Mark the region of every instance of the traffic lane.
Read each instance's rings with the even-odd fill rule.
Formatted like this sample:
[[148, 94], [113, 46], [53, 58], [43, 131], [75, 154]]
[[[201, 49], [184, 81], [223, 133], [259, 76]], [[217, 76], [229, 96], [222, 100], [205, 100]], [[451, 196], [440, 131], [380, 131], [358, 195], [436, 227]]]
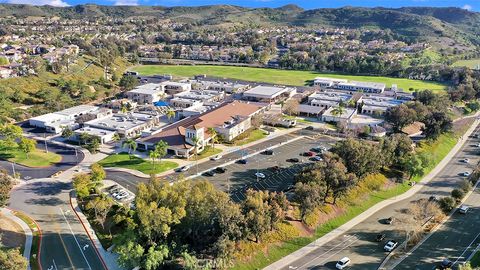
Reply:
[[[387, 239], [402, 240], [401, 229], [400, 224], [394, 224], [388, 227], [380, 221], [392, 216], [398, 216], [401, 210], [408, 208], [410, 203], [422, 198], [428, 198], [433, 195], [438, 196], [446, 196], [450, 194], [451, 190], [457, 187], [465, 178], [458, 175], [467, 170], [472, 170], [474, 166], [478, 161], [478, 157], [475, 153], [475, 146], [480, 140], [471, 137], [457, 153], [452, 159], [439, 173], [434, 179], [424, 185], [418, 193], [411, 197], [381, 209], [365, 220], [355, 226], [346, 233], [351, 234], [356, 234], [359, 238], [359, 245], [353, 245], [340, 254], [332, 257], [332, 263], [346, 256], [352, 259], [351, 269], [368, 269], [374, 265], [378, 266], [386, 254], [381, 250], [378, 252], [372, 252], [368, 247], [368, 243], [373, 240], [373, 235], [383, 233], [387, 233]], [[467, 164], [460, 161], [464, 158], [469, 158], [471, 162]], [[299, 264], [305, 263], [303, 257], [294, 263]], [[317, 265], [310, 265], [310, 267], [317, 267]], [[311, 253], [316, 253], [316, 250]]]
[[[53, 152], [62, 156], [62, 160], [58, 163], [56, 163], [48, 167], [44, 168], [40, 168], [28, 167], [17, 164], [14, 164], [5, 160], [0, 160], [0, 167], [6, 170], [11, 174], [13, 174], [13, 169], [15, 172], [20, 174], [21, 178], [27, 180], [39, 178], [46, 178], [60, 171], [64, 171], [69, 169], [75, 166], [84, 159], [84, 155], [82, 151], [79, 151], [74, 148], [67, 147], [58, 145], [57, 144], [47, 143], [47, 147], [48, 151]], [[45, 145], [44, 142], [37, 142], [37, 149], [45, 149]]]
[[143, 183], [147, 184], [150, 180], [150, 178], [145, 178], [136, 176], [126, 172], [114, 171], [109, 171], [107, 168], [106, 173], [106, 179], [111, 180], [117, 183], [132, 192], [135, 193], [137, 192], [137, 188], [138, 184]]
[[87, 266], [91, 261], [96, 264], [99, 259], [95, 260], [94, 254], [86, 255], [86, 260], [81, 250], [79, 244], [89, 240], [84, 237], [85, 233], [83, 228], [73, 225], [66, 221], [65, 213], [70, 214], [66, 211], [72, 211], [69, 207], [69, 193], [72, 187], [71, 183], [67, 183], [49, 179], [39, 179], [29, 181], [24, 185], [15, 187], [12, 191], [9, 203], [9, 206], [13, 209], [21, 211], [33, 218], [39, 225], [42, 231], [42, 240], [40, 248], [42, 268], [47, 269], [57, 263], [57, 269], [91, 269]]
[[454, 262], [464, 262], [473, 250], [480, 242], [478, 229], [480, 225], [480, 192], [478, 187], [465, 202], [470, 208], [467, 214], [454, 213], [451, 218], [444, 223], [444, 225], [435, 232], [417, 249], [394, 269], [430, 269], [446, 258]]

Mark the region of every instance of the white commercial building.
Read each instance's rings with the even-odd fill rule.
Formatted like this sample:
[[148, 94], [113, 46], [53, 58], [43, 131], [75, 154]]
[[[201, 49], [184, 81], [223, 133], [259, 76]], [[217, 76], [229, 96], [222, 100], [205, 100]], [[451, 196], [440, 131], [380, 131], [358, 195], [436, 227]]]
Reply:
[[154, 115], [145, 113], [132, 112], [125, 114], [118, 113], [104, 118], [95, 119], [84, 123], [85, 127], [88, 127], [116, 132], [123, 137], [134, 137], [141, 134], [142, 132], [155, 126], [159, 121], [159, 116]]
[[129, 91], [125, 94], [127, 98], [137, 103], [142, 104], [151, 104], [160, 100], [164, 97], [165, 93], [164, 89], [163, 88], [160, 84], [156, 84], [150, 83], [149, 84], [141, 85], [130, 91]]
[[160, 85], [165, 93], [172, 95], [177, 94], [183, 92], [191, 91], [192, 88], [190, 83], [178, 82], [167, 81], [160, 83]]
[[86, 105], [81, 105], [73, 107], [60, 111], [46, 114], [35, 117], [29, 119], [29, 125], [35, 127], [42, 128], [49, 132], [58, 134], [62, 131], [63, 127], [68, 126], [73, 129], [78, 128], [78, 124], [75, 121], [77, 117], [81, 116], [86, 114], [93, 113], [100, 110], [100, 108], [96, 106]]
[[318, 77], [314, 79], [314, 86], [318, 86], [324, 88], [330, 88], [343, 90], [348, 91], [358, 91], [370, 93], [382, 93], [386, 89], [386, 84], [383, 83], [373, 82], [349, 81], [345, 79], [341, 79], [322, 77]]
[[265, 102], [269, 103], [290, 98], [291, 97], [296, 94], [296, 88], [291, 87], [279, 86], [262, 86], [260, 85], [248, 90], [243, 93], [243, 98], [250, 101]]
[[80, 137], [82, 134], [86, 133], [91, 136], [93, 136], [99, 138], [101, 144], [104, 144], [113, 141], [116, 132], [114, 131], [102, 129], [91, 127], [84, 127], [74, 131], [74, 135], [72, 139], [78, 142], [81, 140]]
[[335, 122], [335, 123], [343, 121], [348, 122], [350, 122], [357, 112], [356, 108], [342, 108], [342, 110], [341, 114], [336, 114], [335, 111], [336, 107], [331, 107], [325, 111], [322, 115], [322, 121], [327, 122]]

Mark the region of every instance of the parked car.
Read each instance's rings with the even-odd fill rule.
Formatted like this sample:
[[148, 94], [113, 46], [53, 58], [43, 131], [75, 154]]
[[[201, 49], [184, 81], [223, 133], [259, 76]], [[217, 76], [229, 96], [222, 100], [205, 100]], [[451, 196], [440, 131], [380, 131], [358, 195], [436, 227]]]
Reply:
[[184, 165], [186, 166], [183, 166], [177, 169], [176, 172], [185, 172], [189, 170], [190, 168], [190, 166], [188, 165]]
[[115, 189], [118, 189], [120, 186], [117, 184], [115, 184], [107, 188], [107, 189], [109, 192]]
[[309, 130], [314, 130], [314, 127], [312, 126], [308, 126], [304, 129]]
[[118, 194], [115, 198], [119, 200], [121, 200], [129, 196], [130, 195], [126, 192], [125, 192]]
[[433, 196], [430, 196], [428, 200], [432, 202], [437, 202], [438, 201], [437, 197], [432, 195]]
[[266, 178], [265, 174], [264, 174], [260, 172], [256, 172], [255, 175], [257, 178], [265, 179]]
[[263, 150], [262, 154], [267, 155], [274, 155], [274, 151], [270, 149], [268, 149], [264, 151]]
[[343, 258], [336, 263], [336, 268], [341, 270], [346, 268], [350, 263], [351, 262], [349, 258], [347, 257], [345, 257]]
[[465, 205], [461, 205], [458, 209], [459, 213], [464, 214], [466, 214], [468, 212], [469, 208], [469, 207]]
[[460, 174], [461, 176], [468, 177], [470, 176], [470, 172], [464, 172]]
[[453, 262], [447, 259], [445, 259], [438, 265], [437, 269], [446, 270], [444, 269], [449, 269], [453, 266]]
[[236, 162], [239, 164], [246, 164], [249, 162], [245, 159], [241, 159]]
[[393, 240], [388, 241], [385, 245], [384, 248], [385, 251], [389, 252], [393, 251], [397, 246], [398, 244], [399, 243]]
[[323, 159], [323, 158], [319, 156], [315, 156], [311, 158], [310, 159], [310, 160], [315, 161], [322, 161]]
[[222, 167], [217, 167], [215, 170], [215, 172], [220, 173], [224, 173], [228, 170], [226, 168]]
[[282, 191], [285, 192], [283, 193], [289, 192], [295, 189], [295, 185], [290, 185]]
[[294, 163], [298, 163], [299, 161], [299, 159], [297, 158], [292, 158], [285, 160], [288, 162]]
[[407, 184], [409, 184], [409, 186], [415, 186], [416, 184], [416, 182], [415, 181], [411, 181]]
[[393, 224], [395, 219], [394, 217], [390, 217], [386, 219], [385, 218], [385, 223], [391, 225], [389, 224]]
[[304, 151], [303, 156], [307, 156], [310, 157], [315, 156], [315, 153], [311, 151], [307, 151], [309, 152], [305, 152]]
[[385, 234], [377, 234], [375, 240], [376, 242], [380, 242], [384, 240], [386, 236]]
[[218, 160], [222, 158], [222, 155], [217, 155], [212, 157], [211, 156], [210, 160], [214, 161]]
[[465, 158], [460, 161], [464, 163], [469, 163], [469, 159], [467, 158]]
[[269, 170], [275, 172], [281, 169], [280, 168], [280, 167], [276, 165], [271, 167], [270, 166]]
[[216, 175], [216, 172], [213, 170], [211, 170], [204, 173], [205, 176], [211, 176], [212, 177]]

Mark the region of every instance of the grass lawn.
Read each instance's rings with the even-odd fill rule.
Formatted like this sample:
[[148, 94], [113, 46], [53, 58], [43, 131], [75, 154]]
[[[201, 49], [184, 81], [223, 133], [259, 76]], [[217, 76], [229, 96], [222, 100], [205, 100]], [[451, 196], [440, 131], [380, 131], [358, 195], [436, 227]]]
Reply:
[[[40, 236], [40, 232], [39, 229], [34, 221], [28, 216], [21, 212], [14, 211], [14, 215], [16, 216], [25, 222], [29, 227], [32, 231], [33, 236], [32, 243], [31, 251], [30, 262], [31, 269], [36, 270], [40, 269], [37, 259], [32, 255], [36, 256], [38, 252]], [[23, 255], [23, 249], [21, 252], [22, 252]]]
[[371, 82], [380, 82], [385, 83], [389, 88], [393, 84], [397, 84], [399, 88], [403, 88], [407, 92], [410, 88], [419, 90], [428, 89], [435, 91], [445, 91], [446, 85], [434, 82], [397, 78], [374, 76], [365, 76], [345, 75], [329, 73], [321, 73], [310, 71], [303, 71], [285, 70], [245, 67], [219, 66], [200, 65], [196, 66], [155, 65], [144, 65], [142, 66], [137, 66], [131, 69], [139, 72], [143, 75], [166, 74], [171, 74], [176, 77], [191, 77], [200, 74], [205, 74], [210, 76], [250, 81], [302, 86], [310, 84], [315, 77], [321, 76]]
[[[411, 187], [406, 183], [400, 184], [393, 188], [372, 193], [367, 199], [358, 204], [352, 205], [346, 208], [343, 214], [330, 220], [316, 228], [315, 233], [312, 237], [299, 237], [287, 240], [281, 243], [275, 245], [271, 245], [268, 250], [268, 256], [263, 252], [258, 252], [252, 257], [250, 261], [243, 263], [238, 263], [233, 269], [239, 270], [256, 269], [260, 269], [303, 247], [337, 228], [376, 204], [384, 200], [392, 198], [405, 192]], [[464, 133], [468, 129], [469, 125], [465, 125], [461, 123], [454, 123], [461, 127], [453, 132], [441, 135], [436, 141], [426, 142], [422, 143], [417, 150], [419, 153], [427, 153], [431, 164], [425, 170], [422, 175], [416, 176], [411, 180], [419, 181], [426, 175], [444, 158], [457, 142], [457, 137]], [[476, 255], [478, 262], [480, 265], [480, 254]]]
[[[210, 146], [206, 146], [204, 150], [199, 154], [198, 155], [197, 159], [201, 159], [215, 155], [216, 155], [222, 152], [222, 150], [217, 148], [215, 148], [215, 149]], [[194, 156], [191, 157], [194, 158]]]
[[170, 161], [155, 161], [155, 168], [154, 170], [152, 162], [135, 156], [129, 156], [128, 153], [120, 153], [111, 155], [100, 161], [98, 163], [104, 167], [117, 167], [130, 169], [139, 171], [146, 174], [156, 174], [178, 167], [177, 163]]
[[15, 149], [16, 150], [11, 150], [0, 153], [0, 158], [23, 165], [31, 167], [47, 167], [59, 162], [62, 160], [62, 156], [52, 152], [45, 153], [44, 150], [36, 149], [32, 152], [27, 155], [23, 152], [19, 150]]
[[256, 130], [251, 130], [246, 132], [242, 134], [234, 140], [231, 144], [238, 146], [240, 146], [259, 140], [264, 138], [268, 135], [267, 134], [265, 131], [258, 129], [254, 129]]
[[475, 68], [480, 69], [478, 68], [480, 65], [480, 59], [470, 59], [468, 60], [460, 60], [454, 63], [453, 62], [453, 66], [460, 67], [465, 66], [471, 68]]

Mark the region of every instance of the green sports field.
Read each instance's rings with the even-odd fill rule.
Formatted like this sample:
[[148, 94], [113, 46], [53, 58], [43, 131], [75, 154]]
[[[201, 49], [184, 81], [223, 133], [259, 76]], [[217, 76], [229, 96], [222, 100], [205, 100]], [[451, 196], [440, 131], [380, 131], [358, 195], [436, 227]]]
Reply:
[[309, 71], [302, 71], [284, 70], [260, 68], [224, 66], [198, 65], [194, 66], [181, 65], [144, 65], [134, 67], [130, 70], [138, 71], [141, 75], [170, 74], [176, 77], [190, 77], [200, 74], [205, 74], [209, 76], [250, 81], [301, 86], [308, 85], [316, 77], [320, 76], [370, 82], [380, 82], [385, 83], [389, 88], [393, 84], [397, 84], [398, 87], [408, 91], [411, 89], [417, 90], [429, 89], [433, 91], [445, 91], [446, 85], [435, 82], [376, 76], [365, 76], [345, 75], [326, 73], [321, 73]]

